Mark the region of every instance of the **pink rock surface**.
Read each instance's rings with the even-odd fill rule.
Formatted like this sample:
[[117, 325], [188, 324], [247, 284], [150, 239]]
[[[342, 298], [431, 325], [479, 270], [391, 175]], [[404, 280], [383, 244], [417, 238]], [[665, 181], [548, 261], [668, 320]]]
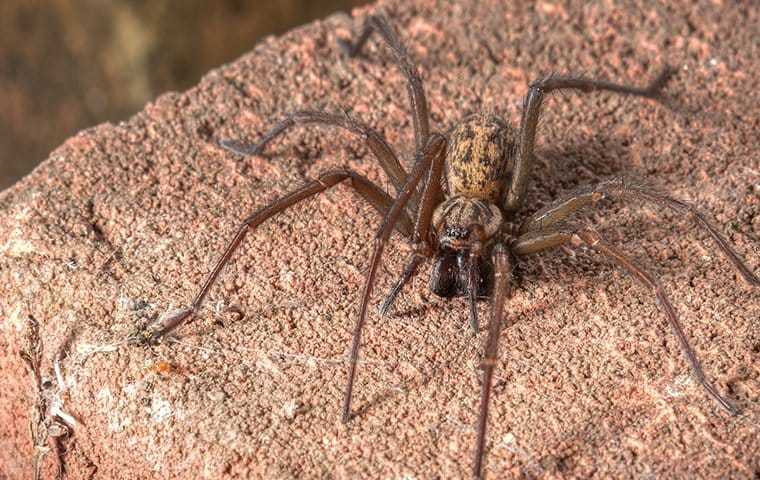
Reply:
[[[54, 352], [71, 333], [70, 351], [60, 363], [67, 390], [59, 395], [64, 410], [79, 420], [63, 456], [69, 478], [454, 478], [469, 475], [479, 394], [477, 369], [485, 335], [470, 336], [464, 300], [440, 300], [427, 291], [427, 269], [410, 285], [390, 317], [381, 321], [373, 311], [365, 332], [352, 421], [347, 427], [339, 419], [347, 365], [346, 356], [377, 216], [346, 187], [338, 187], [283, 214], [250, 234], [196, 319], [174, 338], [154, 347], [126, 346], [125, 336], [168, 311], [188, 304], [243, 216], [329, 167], [348, 165], [389, 187], [368, 150], [354, 137], [319, 128], [297, 128], [269, 147], [266, 157], [240, 158], [215, 146], [217, 138], [255, 139], [286, 111], [308, 107], [347, 111], [380, 129], [408, 160], [413, 144], [404, 80], [375, 38], [361, 59], [343, 59], [336, 42], [356, 32], [372, 7], [317, 22], [255, 46], [251, 53], [210, 73], [189, 92], [165, 94], [126, 123], [91, 128], [69, 139], [29, 176], [0, 195], [0, 425], [0, 477], [30, 478], [33, 447], [28, 425], [36, 397], [20, 355], [31, 318], [39, 322], [45, 374], [52, 377]], [[744, 410], [741, 416], [730, 418], [697, 386], [653, 296], [592, 252], [542, 254], [520, 262], [521, 281], [506, 310], [515, 324], [503, 332], [492, 407], [486, 470], [490, 478], [757, 478], [760, 473], [760, 294], [745, 285], [707, 239], [687, 221], [653, 206], [615, 203], [586, 217], [611, 241], [622, 246], [663, 281], [709, 377]], [[657, 7], [538, 3], [533, 7], [491, 2], [381, 2], [414, 56], [424, 77], [435, 130], [445, 132], [470, 110], [491, 109], [516, 123], [529, 81], [549, 72], [572, 72], [643, 84], [666, 62], [680, 67], [667, 92], [675, 108], [607, 94], [555, 96], [547, 102], [539, 135], [538, 160], [523, 217], [566, 190], [611, 174], [634, 173], [701, 207], [757, 272], [760, 201], [758, 57], [760, 14], [749, 6], [680, 3]], [[376, 305], [401, 268], [409, 248], [394, 236], [372, 304]], [[45, 456], [45, 479], [54, 476], [55, 454]]]

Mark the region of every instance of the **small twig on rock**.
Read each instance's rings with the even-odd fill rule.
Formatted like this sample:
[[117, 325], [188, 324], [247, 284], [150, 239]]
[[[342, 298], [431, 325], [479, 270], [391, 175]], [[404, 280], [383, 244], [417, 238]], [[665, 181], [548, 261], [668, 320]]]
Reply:
[[53, 373], [56, 379], [58, 388], [54, 389], [54, 383], [49, 379], [53, 375], [43, 376], [41, 367], [43, 347], [39, 332], [39, 324], [31, 315], [28, 319], [26, 333], [19, 354], [29, 370], [32, 378], [32, 389], [34, 397], [29, 416], [29, 427], [34, 449], [33, 461], [34, 480], [40, 480], [44, 458], [52, 449], [56, 454], [56, 478], [60, 479], [64, 478], [66, 471], [65, 457], [66, 449], [64, 442], [72, 433], [74, 428], [81, 424], [78, 420], [63, 409], [63, 393], [67, 390], [61, 365], [73, 337], [73, 333], [68, 334], [56, 354], [53, 364]]

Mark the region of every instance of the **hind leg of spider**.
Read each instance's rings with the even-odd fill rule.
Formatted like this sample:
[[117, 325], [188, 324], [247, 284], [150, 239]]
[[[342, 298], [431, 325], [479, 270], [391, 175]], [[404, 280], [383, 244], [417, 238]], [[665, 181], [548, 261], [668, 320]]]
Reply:
[[344, 40], [339, 40], [339, 45], [347, 56], [352, 57], [356, 56], [374, 31], [379, 34], [392, 50], [395, 62], [407, 79], [407, 86], [415, 134], [415, 144], [417, 153], [427, 144], [429, 133], [429, 113], [422, 81], [415, 64], [399, 37], [389, 23], [386, 17], [382, 15], [374, 15], [367, 18], [360, 34], [354, 43]]
[[504, 323], [504, 310], [505, 302], [511, 296], [512, 264], [508, 250], [503, 244], [497, 244], [493, 249], [492, 254], [495, 271], [494, 276], [494, 287], [492, 299], [492, 313], [488, 329], [488, 335], [484, 351], [484, 357], [481, 367], [483, 371], [483, 376], [479, 414], [476, 429], [476, 445], [473, 464], [473, 477], [479, 479], [483, 477], [483, 463], [485, 451], [485, 446], [488, 414], [493, 377], [497, 361], [499, 336]]
[[[350, 186], [381, 213], [386, 213], [393, 203], [393, 199], [379, 187], [365, 177], [347, 169], [339, 169], [326, 172], [303, 186], [260, 209], [245, 219], [201, 287], [190, 307], [166, 318], [159, 319], [143, 333], [130, 338], [130, 343], [148, 344], [155, 342], [184, 324], [188, 323], [201, 306], [205, 297], [221, 272], [248, 233], [260, 224], [299, 202], [346, 180], [350, 181]], [[411, 238], [413, 231], [412, 222], [404, 211], [397, 213], [397, 218], [393, 226], [407, 238]]]
[[[349, 371], [344, 399], [342, 419], [345, 424], [350, 419], [352, 395], [356, 372], [362, 330], [366, 320], [368, 303], [374, 286], [378, 267], [386, 244], [391, 232], [402, 214], [405, 206], [415, 191], [420, 181], [426, 172], [441, 172], [446, 149], [446, 139], [439, 135], [433, 134], [425, 148], [417, 154], [414, 166], [410, 173], [404, 188], [385, 215], [383, 222], [375, 237], [373, 253], [370, 262], [370, 266], [367, 272], [357, 321], [354, 329], [349, 360]], [[438, 177], [432, 184], [440, 184], [440, 177]], [[427, 196], [429, 192], [423, 192], [423, 198]], [[433, 176], [428, 173], [428, 177]]]
[[530, 173], [534, 159], [534, 149], [536, 133], [542, 104], [546, 95], [552, 91], [572, 89], [586, 93], [594, 91], [608, 91], [620, 94], [636, 96], [658, 100], [662, 94], [662, 90], [675, 71], [667, 65], [658, 76], [647, 86], [643, 88], [623, 85], [615, 83], [572, 76], [549, 76], [534, 82], [530, 86], [524, 102], [520, 131], [518, 153], [513, 171], [512, 179], [506, 192], [505, 209], [509, 211], [515, 211], [519, 209], [524, 198]]
[[512, 245], [512, 251], [517, 255], [526, 255], [562, 245], [586, 245], [609, 259], [630, 274], [653, 293], [658, 304], [664, 313], [679, 342], [682, 350], [690, 366], [694, 376], [708, 394], [724, 409], [731, 415], [735, 415], [739, 413], [738, 409], [719, 393], [706, 377], [700, 363], [688, 341], [675, 311], [664, 289], [658, 280], [620, 250], [604, 241], [596, 231], [564, 225], [555, 225], [554, 230], [532, 231], [517, 238]]
[[400, 163], [397, 156], [382, 134], [363, 123], [345, 114], [332, 114], [324, 112], [304, 110], [292, 112], [286, 115], [284, 119], [267, 131], [257, 143], [247, 143], [234, 140], [224, 139], [219, 141], [219, 145], [233, 153], [245, 156], [262, 154], [265, 148], [269, 143], [289, 129], [297, 125], [319, 124], [337, 127], [354, 134], [363, 140], [375, 156], [398, 193], [401, 189], [407, 177], [407, 173]]
[[582, 187], [563, 198], [538, 211], [527, 219], [520, 228], [521, 233], [546, 229], [562, 221], [584, 207], [595, 204], [606, 197], [615, 197], [646, 201], [661, 207], [667, 208], [683, 216], [689, 217], [695, 221], [698, 227], [707, 232], [714, 241], [718, 249], [732, 264], [748, 285], [756, 287], [760, 286], [760, 279], [752, 273], [750, 269], [734, 250], [729, 243], [708, 221], [694, 206], [666, 195], [651, 188], [621, 177], [617, 177], [589, 187]]

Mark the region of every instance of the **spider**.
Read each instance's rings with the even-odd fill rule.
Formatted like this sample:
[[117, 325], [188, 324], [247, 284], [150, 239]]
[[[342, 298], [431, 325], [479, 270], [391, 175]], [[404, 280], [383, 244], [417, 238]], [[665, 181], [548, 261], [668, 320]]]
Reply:
[[390, 48], [395, 62], [406, 78], [415, 142], [415, 160], [408, 174], [389, 144], [375, 129], [344, 114], [337, 115], [319, 111], [298, 111], [288, 114], [254, 145], [222, 139], [221, 146], [239, 155], [261, 155], [266, 145], [294, 125], [322, 124], [347, 130], [364, 140], [397, 191], [395, 198], [364, 176], [349, 169], [331, 170], [251, 214], [242, 224], [200, 289], [190, 307], [155, 322], [142, 333], [139, 341], [151, 344], [191, 320], [220, 273], [248, 233], [268, 219], [299, 202], [345, 182], [384, 217], [376, 236], [351, 343], [348, 376], [342, 411], [343, 422], [349, 422], [362, 333], [382, 254], [394, 228], [410, 242], [412, 252], [400, 277], [380, 307], [381, 316], [387, 314], [398, 295], [427, 258], [433, 260], [429, 289], [443, 298], [466, 296], [469, 303], [469, 321], [474, 333], [479, 331], [476, 302], [479, 298], [491, 296], [491, 311], [482, 363], [482, 381], [472, 475], [482, 478], [489, 403], [501, 329], [505, 322], [504, 305], [511, 294], [514, 268], [518, 258], [560, 246], [586, 246], [613, 261], [652, 292], [675, 334], [694, 375], [710, 397], [731, 415], [739, 410], [715, 389], [706, 377], [660, 281], [616, 247], [606, 242], [593, 228], [574, 225], [567, 220], [578, 211], [608, 197], [644, 200], [688, 217], [713, 238], [718, 250], [727, 257], [748, 284], [757, 287], [760, 282], [720, 234], [695, 207], [626, 178], [615, 178], [573, 192], [529, 216], [517, 229], [510, 222], [523, 205], [534, 156], [534, 144], [542, 103], [547, 94], [556, 90], [605, 91], [657, 100], [674, 70], [667, 67], [646, 87], [640, 88], [574, 76], [548, 76], [530, 84], [518, 129], [492, 114], [478, 113], [465, 117], [447, 136], [430, 132], [428, 109], [422, 82], [416, 67], [400, 39], [383, 14], [368, 17], [357, 40], [340, 42], [347, 57], [355, 57], [375, 31]]

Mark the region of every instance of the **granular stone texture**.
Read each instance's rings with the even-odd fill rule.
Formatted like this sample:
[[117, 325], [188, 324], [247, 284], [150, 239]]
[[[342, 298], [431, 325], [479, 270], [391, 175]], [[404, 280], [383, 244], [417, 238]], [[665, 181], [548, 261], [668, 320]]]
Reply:
[[[242, 158], [217, 147], [218, 138], [255, 140], [285, 112], [303, 108], [343, 109], [378, 128], [408, 161], [414, 147], [404, 79], [375, 37], [360, 58], [344, 59], [336, 42], [357, 32], [365, 16], [383, 7], [404, 39], [424, 78], [435, 131], [446, 132], [468, 112], [487, 109], [517, 123], [529, 81], [552, 72], [573, 72], [644, 85], [666, 62], [679, 68], [667, 91], [667, 105], [602, 93], [557, 95], [545, 102], [534, 175], [520, 219], [567, 190], [612, 175], [633, 173], [700, 207], [726, 235], [756, 273], [760, 269], [759, 44], [760, 11], [746, 3], [591, 3], [389, 2], [326, 19], [256, 45], [251, 53], [210, 73], [189, 92], [165, 94], [127, 122], [97, 126], [68, 139], [38, 170], [0, 195], [0, 425], [0, 477], [31, 478], [34, 447], [28, 425], [38, 397], [19, 354], [28, 341], [31, 322], [39, 323], [43, 380], [50, 403], [78, 422], [69, 437], [59, 437], [60, 457], [51, 451], [43, 459], [44, 478], [53, 478], [59, 457], [70, 478], [460, 478], [471, 469], [479, 391], [478, 366], [485, 334], [470, 335], [465, 300], [443, 301], [427, 291], [427, 269], [407, 287], [391, 316], [380, 320], [374, 307], [365, 332], [354, 402], [355, 418], [346, 426], [339, 421], [350, 337], [378, 215], [343, 185], [281, 214], [252, 233], [214, 287], [196, 320], [156, 347], [127, 346], [126, 336], [171, 310], [187, 306], [244, 216], [328, 168], [347, 165], [390, 187], [372, 156], [357, 137], [318, 127], [296, 128], [268, 147], [265, 155]], [[520, 281], [506, 311], [513, 325], [503, 331], [492, 404], [486, 472], [490, 478], [759, 478], [760, 469], [760, 294], [746, 285], [691, 222], [655, 206], [611, 202], [584, 217], [658, 276], [670, 295], [709, 378], [743, 410], [730, 418], [699, 387], [651, 294], [591, 251], [560, 251], [524, 258], [519, 267]], [[396, 235], [384, 259], [372, 305], [377, 305], [402, 267], [410, 248]], [[480, 317], [490, 316], [483, 302]]]

